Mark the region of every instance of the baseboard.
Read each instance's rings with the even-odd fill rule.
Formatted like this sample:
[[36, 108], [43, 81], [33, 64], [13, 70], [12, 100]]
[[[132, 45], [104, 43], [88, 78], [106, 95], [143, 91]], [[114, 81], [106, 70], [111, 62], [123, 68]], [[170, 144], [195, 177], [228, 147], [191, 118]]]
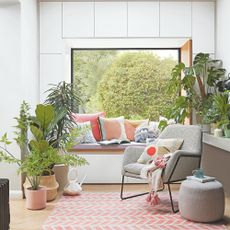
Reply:
[[19, 199], [23, 197], [23, 194], [21, 190], [10, 190], [10, 199]]

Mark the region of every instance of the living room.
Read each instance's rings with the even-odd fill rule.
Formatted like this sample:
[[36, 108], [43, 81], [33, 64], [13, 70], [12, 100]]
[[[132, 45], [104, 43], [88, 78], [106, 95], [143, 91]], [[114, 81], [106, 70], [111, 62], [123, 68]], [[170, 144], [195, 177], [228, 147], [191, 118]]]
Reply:
[[189, 0], [117, 1], [39, 0], [0, 0], [0, 70], [1, 80], [0, 89], [2, 113], [0, 117], [0, 230], [13, 229], [186, 229], [230, 229], [230, 184], [229, 179], [230, 145], [229, 122], [230, 58], [229, 49], [230, 29], [228, 29], [230, 2], [226, 0]]

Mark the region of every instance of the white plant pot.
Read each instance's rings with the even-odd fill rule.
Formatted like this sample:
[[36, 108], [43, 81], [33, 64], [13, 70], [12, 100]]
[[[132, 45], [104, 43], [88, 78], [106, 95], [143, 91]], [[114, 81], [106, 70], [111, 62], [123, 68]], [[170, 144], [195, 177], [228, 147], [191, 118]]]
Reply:
[[223, 135], [223, 130], [218, 128], [214, 130], [214, 136], [217, 137], [222, 137]]

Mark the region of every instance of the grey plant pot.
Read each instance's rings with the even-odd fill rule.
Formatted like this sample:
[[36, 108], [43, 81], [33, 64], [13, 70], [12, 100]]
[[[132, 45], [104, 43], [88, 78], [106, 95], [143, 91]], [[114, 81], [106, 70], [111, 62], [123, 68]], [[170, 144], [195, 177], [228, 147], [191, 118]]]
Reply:
[[224, 129], [224, 134], [226, 138], [230, 138], [230, 129], [226, 129], [228, 128]]

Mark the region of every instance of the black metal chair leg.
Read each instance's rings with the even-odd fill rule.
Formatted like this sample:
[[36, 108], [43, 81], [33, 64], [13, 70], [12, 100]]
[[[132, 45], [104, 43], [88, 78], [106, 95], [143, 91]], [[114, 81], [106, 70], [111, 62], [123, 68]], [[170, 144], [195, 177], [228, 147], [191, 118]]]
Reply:
[[179, 210], [180, 209], [175, 210], [173, 201], [172, 196], [170, 185], [171, 184], [168, 184], [168, 188], [170, 199], [172, 209], [173, 213], [177, 213]]
[[124, 175], [122, 176], [121, 191], [120, 196], [121, 200], [124, 200], [136, 197], [148, 194], [150, 192], [147, 192], [143, 193], [130, 196], [124, 197], [123, 197], [124, 183]]

